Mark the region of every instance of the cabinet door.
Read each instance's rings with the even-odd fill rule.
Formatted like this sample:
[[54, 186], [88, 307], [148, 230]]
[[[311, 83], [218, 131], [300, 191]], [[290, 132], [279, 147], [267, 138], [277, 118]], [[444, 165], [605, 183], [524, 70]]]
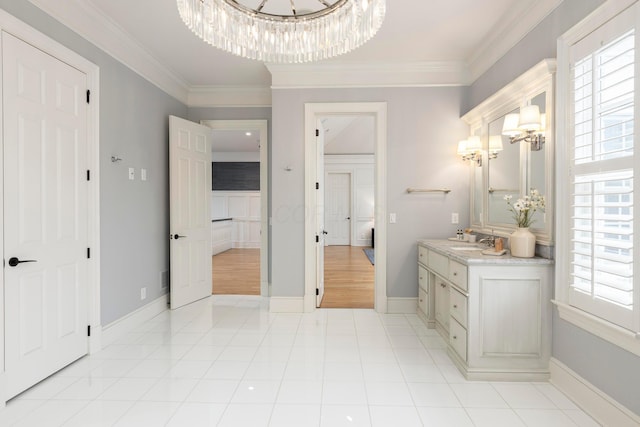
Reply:
[[435, 317], [438, 323], [447, 331], [449, 330], [449, 286], [447, 282], [436, 276], [435, 287]]

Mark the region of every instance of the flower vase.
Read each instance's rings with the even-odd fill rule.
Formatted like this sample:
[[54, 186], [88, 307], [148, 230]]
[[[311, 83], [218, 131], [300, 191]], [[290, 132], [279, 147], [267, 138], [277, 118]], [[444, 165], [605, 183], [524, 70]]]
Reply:
[[510, 247], [511, 255], [515, 257], [526, 258], [532, 258], [535, 254], [535, 246], [536, 238], [534, 234], [530, 231], [528, 227], [518, 227], [510, 236]]

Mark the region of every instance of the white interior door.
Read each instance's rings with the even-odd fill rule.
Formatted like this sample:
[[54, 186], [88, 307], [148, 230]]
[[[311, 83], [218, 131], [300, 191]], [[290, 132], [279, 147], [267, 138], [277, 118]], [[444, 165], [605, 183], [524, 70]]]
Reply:
[[344, 173], [329, 172], [326, 174], [325, 209], [325, 215], [328, 234], [326, 235], [327, 245], [350, 245], [351, 241], [350, 237], [351, 233], [351, 173]]
[[4, 200], [5, 358], [6, 388], [5, 399], [14, 396], [87, 353], [88, 349], [87, 325], [88, 257], [87, 107], [86, 100], [87, 79], [85, 74], [3, 31], [2, 35], [3, 91]]
[[324, 154], [324, 130], [321, 121], [317, 119], [316, 142], [316, 180], [316, 231], [317, 235], [316, 254], [316, 281], [316, 307], [320, 307], [324, 294], [324, 251], [326, 242], [325, 237], [328, 233], [325, 229], [325, 205]]
[[210, 213], [211, 173], [211, 145], [212, 129], [171, 115], [170, 120], [170, 274], [170, 306], [174, 309], [211, 295], [212, 260], [211, 255], [211, 217]]

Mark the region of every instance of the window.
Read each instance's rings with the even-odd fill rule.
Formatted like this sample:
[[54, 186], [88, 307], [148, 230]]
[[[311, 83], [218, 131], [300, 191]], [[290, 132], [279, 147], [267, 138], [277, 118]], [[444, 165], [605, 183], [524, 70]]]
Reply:
[[640, 76], [636, 64], [638, 37], [635, 9], [637, 5], [609, 19], [602, 19], [602, 24], [592, 31], [575, 38], [573, 44], [563, 36], [566, 46], [559, 48], [559, 87], [563, 86], [567, 96], [558, 102], [558, 111], [566, 110], [566, 124], [558, 128], [558, 143], [565, 151], [558, 159], [559, 208], [558, 241], [557, 299], [562, 303], [628, 331], [632, 337], [640, 330], [640, 288], [633, 274], [640, 264], [634, 265], [634, 254], [638, 241], [638, 220], [634, 220], [634, 187], [637, 187], [640, 170], [636, 148], [635, 120], [638, 115], [638, 101]]

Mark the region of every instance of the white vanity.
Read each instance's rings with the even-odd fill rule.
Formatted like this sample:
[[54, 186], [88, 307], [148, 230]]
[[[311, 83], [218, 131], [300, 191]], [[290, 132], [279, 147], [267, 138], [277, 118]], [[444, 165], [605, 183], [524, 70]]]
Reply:
[[448, 354], [467, 379], [476, 380], [510, 381], [514, 380], [533, 381], [549, 379], [549, 360], [551, 349], [551, 309], [553, 261], [542, 258], [516, 258], [509, 255], [497, 256], [483, 255], [478, 245], [446, 240], [418, 240], [419, 314], [430, 327], [435, 327], [448, 343]]

